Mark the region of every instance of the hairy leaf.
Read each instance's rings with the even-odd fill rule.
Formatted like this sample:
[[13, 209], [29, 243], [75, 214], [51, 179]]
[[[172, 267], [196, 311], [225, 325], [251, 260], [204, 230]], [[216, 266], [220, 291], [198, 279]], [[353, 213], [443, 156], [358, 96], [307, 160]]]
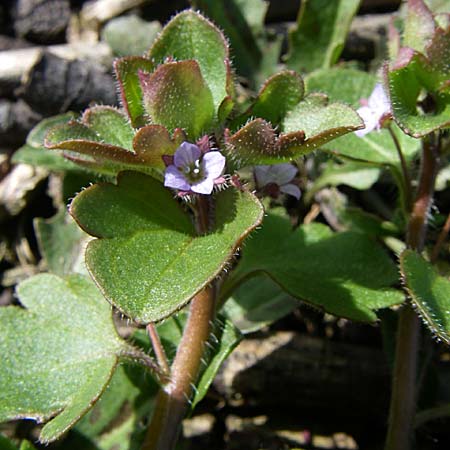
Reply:
[[[220, 273], [244, 238], [262, 220], [262, 210], [258, 201], [249, 193], [229, 189], [217, 195], [216, 222], [214, 231], [204, 236], [195, 236], [191, 222], [168, 190], [155, 180], [141, 174], [129, 172], [122, 175], [117, 186], [107, 184], [94, 186], [80, 193], [71, 205], [71, 213], [86, 232], [101, 238], [88, 244], [86, 259], [88, 268], [104, 294], [117, 308], [138, 322], [145, 323], [161, 320], [183, 306], [200, 290]], [[97, 208], [100, 204], [108, 207]]]
[[178, 62], [167, 63], [160, 66], [151, 74], [140, 74], [140, 79], [143, 92], [144, 105], [152, 123], [164, 125], [171, 133], [176, 127], [185, 129], [188, 136], [193, 140], [210, 131], [214, 116], [214, 107], [211, 92], [203, 78], [198, 63], [192, 59]]
[[172, 58], [177, 61], [188, 60], [194, 60], [198, 63], [203, 78], [211, 91], [215, 111], [218, 111], [221, 104], [232, 92], [232, 82], [229, 64], [229, 51], [225, 37], [213, 24], [200, 14], [192, 10], [182, 12], [173, 18], [164, 28], [150, 50], [149, 57], [157, 64], [164, 62], [168, 58]]
[[127, 346], [118, 336], [113, 325], [110, 308], [91, 281], [79, 275], [73, 275], [64, 279], [48, 274], [41, 274], [20, 283], [17, 293], [24, 308], [13, 306], [0, 308], [0, 321], [3, 325], [0, 331], [0, 348], [4, 363], [0, 367], [1, 390], [0, 395], [0, 421], [22, 418], [33, 418], [39, 422], [53, 418], [41, 431], [40, 440], [45, 443], [57, 439], [89, 410], [105, 389], [118, 362], [118, 356]]
[[145, 113], [143, 102], [143, 96], [138, 74], [141, 71], [146, 73], [150, 73], [154, 70], [155, 66], [152, 61], [146, 58], [137, 56], [131, 56], [115, 60], [114, 65], [115, 72], [119, 85], [119, 91], [122, 104], [128, 115], [133, 126], [138, 127], [146, 124]]
[[[368, 99], [377, 81], [375, 76], [359, 70], [335, 68], [328, 70], [319, 70], [309, 75], [306, 79], [306, 88], [307, 92], [319, 91], [324, 92], [329, 96], [331, 102], [344, 102], [355, 108], [361, 106], [360, 101]], [[399, 168], [400, 162], [394, 142], [388, 130], [382, 130], [369, 133], [362, 137], [358, 137], [353, 132], [326, 144], [323, 149], [331, 151], [339, 156], [382, 165], [388, 164]], [[396, 136], [406, 160], [410, 163], [417, 154], [420, 148], [420, 141], [404, 134], [395, 124], [391, 124], [392, 129]]]
[[404, 282], [412, 301], [420, 315], [433, 334], [442, 339], [445, 343], [450, 344], [450, 280], [440, 275], [432, 265], [416, 252], [412, 250], [405, 250], [400, 257], [400, 267]]
[[255, 234], [245, 247], [239, 264], [224, 287], [224, 292], [229, 292], [238, 284], [247, 278], [262, 272], [267, 274], [291, 295], [319, 307], [332, 314], [360, 321], [373, 321], [377, 319], [374, 310], [390, 306], [402, 302], [403, 298], [401, 292], [388, 288], [397, 281], [396, 267], [385, 252], [372, 240], [363, 234], [350, 232], [333, 234], [325, 225], [315, 224], [300, 227], [292, 232], [289, 220], [269, 214], [265, 219], [262, 230]]
[[61, 276], [76, 272], [84, 273], [84, 248], [87, 242], [88, 236], [83, 232], [66, 212], [65, 208], [48, 220], [37, 218], [34, 221], [34, 226], [41, 254], [49, 271], [57, 275]]

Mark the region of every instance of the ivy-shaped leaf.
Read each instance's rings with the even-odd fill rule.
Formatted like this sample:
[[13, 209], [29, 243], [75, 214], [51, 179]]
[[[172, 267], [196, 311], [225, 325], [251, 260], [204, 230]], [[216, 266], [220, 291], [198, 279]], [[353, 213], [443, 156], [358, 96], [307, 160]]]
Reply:
[[30, 131], [27, 137], [25, 145], [20, 148], [12, 155], [12, 163], [22, 163], [34, 166], [40, 166], [55, 171], [79, 171], [80, 167], [63, 157], [62, 152], [50, 151], [44, 147], [44, 143], [45, 137], [49, 130], [57, 126], [62, 125], [75, 118], [75, 114], [70, 112], [64, 114], [44, 119]]
[[440, 275], [434, 267], [420, 255], [416, 252], [412, 250], [406, 250], [401, 254], [400, 261], [400, 267], [404, 283], [413, 303], [422, 318], [433, 334], [444, 341], [445, 343], [450, 344], [450, 280]]
[[306, 302], [319, 307], [332, 314], [359, 321], [376, 321], [375, 310], [403, 302], [403, 293], [390, 288], [398, 279], [395, 265], [384, 251], [374, 241], [363, 234], [351, 232], [333, 233], [328, 227], [318, 224], [311, 224], [292, 231], [289, 220], [269, 214], [265, 219], [261, 232], [257, 232], [244, 248], [239, 264], [224, 285], [224, 292], [231, 293], [238, 284], [247, 278], [262, 272], [267, 274], [291, 295]]
[[227, 154], [239, 168], [246, 165], [267, 164], [275, 164], [285, 161], [289, 161], [311, 152], [330, 141], [338, 137], [364, 127], [362, 120], [353, 109], [343, 104], [335, 103], [329, 104], [326, 95], [315, 94], [307, 97], [286, 114], [281, 127], [282, 133], [277, 135], [272, 125], [266, 121], [259, 118], [251, 121], [231, 136], [227, 135], [225, 141]]
[[24, 308], [13, 306], [0, 308], [0, 351], [4, 360], [0, 370], [1, 389], [0, 394], [0, 421], [22, 418], [33, 418], [39, 422], [53, 418], [41, 430], [40, 441], [46, 443], [58, 438], [88, 411], [106, 388], [118, 362], [118, 357], [128, 345], [118, 337], [113, 324], [110, 307], [89, 279], [75, 274], [64, 279], [51, 274], [41, 274], [20, 283], [17, 293]]
[[301, 72], [309, 72], [321, 68], [330, 68], [338, 59], [344, 47], [345, 40], [349, 31], [351, 22], [360, 4], [360, 0], [303, 0], [299, 12], [296, 25], [289, 34], [289, 53], [287, 57], [288, 67]]
[[[117, 186], [108, 184], [92, 186], [78, 195], [72, 203], [70, 211], [82, 228], [90, 234], [100, 238], [89, 243], [86, 254], [86, 262], [90, 272], [108, 300], [129, 317], [141, 323], [153, 322], [165, 318], [184, 305], [219, 273], [232, 257], [244, 238], [259, 224], [262, 218], [262, 209], [258, 200], [251, 194], [230, 189], [217, 194], [216, 221], [214, 230], [206, 236], [196, 236], [190, 219], [168, 189], [153, 178], [138, 173], [126, 172], [121, 175]], [[105, 205], [100, 210], [98, 204]]]
[[447, 63], [450, 57], [450, 26], [445, 30], [437, 28], [433, 37], [427, 47], [425, 54], [419, 53], [408, 47], [401, 48], [396, 61], [389, 67], [385, 67], [385, 75], [388, 82], [393, 114], [395, 120], [405, 133], [417, 138], [424, 136], [436, 130], [450, 127], [450, 69]]
[[165, 166], [161, 155], [172, 155], [180, 144], [187, 139], [185, 132], [179, 128], [174, 129], [172, 137], [164, 126], [155, 124], [142, 127], [136, 133], [123, 113], [111, 107], [98, 106], [85, 111], [80, 121], [73, 120], [51, 129], [46, 136], [45, 143], [47, 148], [57, 150], [66, 150], [65, 156], [83, 166], [110, 174], [116, 174], [122, 170], [131, 169], [161, 177]]
[[[376, 76], [359, 70], [346, 68], [335, 68], [327, 70], [319, 70], [309, 75], [305, 80], [307, 93], [318, 91], [326, 93], [329, 97], [331, 102], [343, 102], [355, 108], [361, 107], [361, 100], [368, 99], [377, 81]], [[362, 137], [358, 137], [354, 133], [350, 133], [326, 144], [322, 149], [330, 151], [339, 156], [381, 165], [387, 165], [399, 168], [400, 162], [396, 148], [388, 130], [382, 130], [369, 133]], [[420, 149], [420, 141], [406, 135], [393, 123], [392, 129], [398, 140], [405, 158], [409, 163], [415, 157]]]

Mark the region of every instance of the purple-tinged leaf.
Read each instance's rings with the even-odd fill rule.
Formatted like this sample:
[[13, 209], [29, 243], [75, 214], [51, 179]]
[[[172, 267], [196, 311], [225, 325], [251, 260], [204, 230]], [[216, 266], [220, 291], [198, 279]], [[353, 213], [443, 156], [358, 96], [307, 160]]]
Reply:
[[162, 160], [163, 155], [173, 155], [181, 143], [187, 139], [186, 135], [183, 130], [178, 128], [174, 131], [172, 139], [166, 128], [161, 125], [148, 125], [138, 130], [133, 141], [133, 147], [137, 156], [141, 162], [157, 169], [164, 170], [165, 166], [163, 159]]
[[435, 22], [431, 11], [423, 0], [408, 0], [407, 7], [407, 13], [405, 21], [402, 46], [406, 47], [410, 47], [419, 52], [425, 53], [424, 52], [435, 31]]
[[[202, 76], [210, 90], [212, 95], [215, 115], [226, 96], [233, 96], [233, 84], [229, 58], [229, 51], [227, 41], [221, 31], [212, 23], [200, 14], [192, 10], [186, 10], [174, 17], [164, 28], [150, 50], [149, 57], [157, 64], [162, 63], [168, 58], [172, 58], [177, 61], [188, 60], [194, 60], [198, 63]], [[222, 110], [222, 121], [224, 115]]]
[[160, 66], [151, 74], [140, 72], [139, 76], [144, 96], [144, 106], [152, 122], [163, 125], [171, 131], [178, 127], [184, 129], [192, 141], [211, 128], [214, 117], [213, 99], [210, 91], [202, 76], [198, 62], [191, 60], [167, 63]]
[[114, 68], [119, 85], [119, 90], [122, 104], [128, 115], [133, 126], [137, 127], [145, 125], [145, 110], [142, 101], [142, 92], [138, 75], [139, 70], [150, 73], [154, 70], [155, 66], [152, 61], [143, 57], [131, 56], [115, 60], [114, 64]]

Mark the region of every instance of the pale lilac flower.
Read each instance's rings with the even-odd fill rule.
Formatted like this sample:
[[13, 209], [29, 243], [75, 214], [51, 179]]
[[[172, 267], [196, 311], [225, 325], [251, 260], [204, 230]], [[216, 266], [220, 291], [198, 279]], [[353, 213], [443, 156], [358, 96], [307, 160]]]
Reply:
[[297, 170], [291, 163], [282, 163], [284, 164], [254, 166], [254, 171], [257, 187], [265, 192], [269, 195], [276, 198], [281, 192], [291, 195], [298, 199], [300, 198], [301, 193], [299, 187], [295, 184], [290, 182], [296, 177]]
[[375, 129], [379, 130], [382, 126], [385, 120], [391, 117], [391, 109], [389, 100], [381, 84], [377, 83], [369, 98], [362, 107], [357, 110], [357, 112], [363, 120], [366, 128], [354, 132], [358, 137], [362, 137]]
[[215, 185], [220, 180], [222, 180], [221, 176], [225, 166], [225, 157], [218, 151], [210, 151], [203, 153], [197, 145], [187, 142], [183, 142], [176, 151], [173, 158], [173, 163], [168, 166], [165, 173], [164, 186], [176, 189], [183, 192], [192, 192], [200, 194], [211, 194]]

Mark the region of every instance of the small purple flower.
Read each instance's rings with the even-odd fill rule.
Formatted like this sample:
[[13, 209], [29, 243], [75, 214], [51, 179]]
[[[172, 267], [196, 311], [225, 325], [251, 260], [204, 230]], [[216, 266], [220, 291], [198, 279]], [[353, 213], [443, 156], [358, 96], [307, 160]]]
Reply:
[[297, 170], [291, 163], [282, 163], [284, 164], [270, 165], [262, 165], [253, 167], [256, 181], [258, 187], [272, 197], [276, 198], [282, 192], [294, 196], [297, 200], [300, 198], [301, 194], [299, 187], [295, 184], [290, 182], [296, 177]]
[[375, 129], [379, 130], [387, 119], [391, 117], [391, 109], [389, 100], [381, 84], [377, 83], [368, 100], [365, 100], [364, 105], [356, 111], [363, 120], [366, 128], [360, 130], [354, 132], [358, 137], [362, 137]]
[[225, 157], [218, 151], [209, 151], [204, 154], [197, 145], [187, 142], [183, 142], [176, 151], [173, 158], [173, 163], [168, 166], [165, 173], [164, 186], [176, 189], [183, 192], [192, 192], [200, 194], [211, 194], [215, 185], [222, 180], [221, 176], [225, 166]]

